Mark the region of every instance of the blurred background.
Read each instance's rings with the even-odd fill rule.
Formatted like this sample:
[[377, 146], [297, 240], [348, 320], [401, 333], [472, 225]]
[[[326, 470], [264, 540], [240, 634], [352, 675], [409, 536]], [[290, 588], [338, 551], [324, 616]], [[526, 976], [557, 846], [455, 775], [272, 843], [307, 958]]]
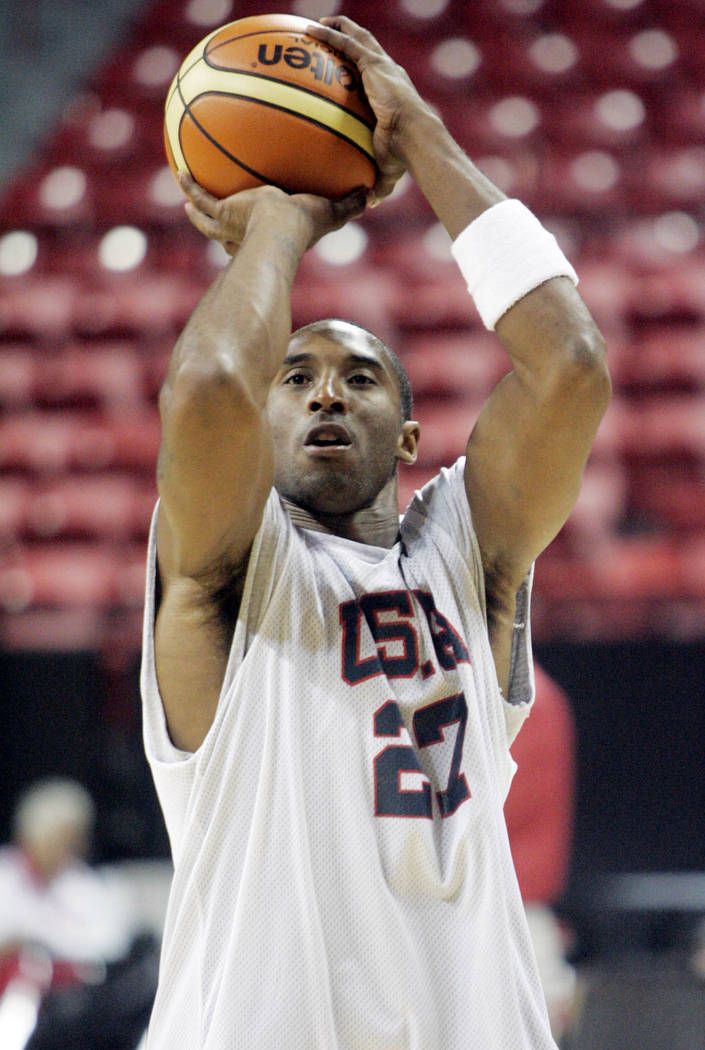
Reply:
[[[568, 870], [557, 908], [571, 932], [568, 950], [577, 962], [686, 943], [705, 912], [705, 398], [705, 0], [348, 0], [343, 12], [370, 28], [407, 71], [478, 165], [510, 195], [523, 199], [556, 235], [581, 276], [581, 291], [607, 338], [615, 393], [590, 459], [581, 496], [565, 529], [537, 564], [533, 616], [537, 659], [569, 698], [575, 733], [574, 802]], [[73, 776], [89, 789], [98, 810], [92, 859], [100, 863], [167, 864], [167, 841], [142, 753], [138, 680], [144, 562], [158, 443], [157, 393], [175, 337], [225, 258], [189, 226], [162, 148], [162, 111], [167, 88], [183, 56], [211, 29], [236, 17], [282, 10], [314, 18], [344, 9], [336, 0], [100, 0], [3, 0], [0, 10], [0, 540], [0, 841], [9, 839], [12, 808], [25, 785], [46, 774]], [[295, 325], [326, 315], [347, 317], [377, 332], [398, 350], [412, 378], [423, 435], [420, 464], [401, 473], [403, 502], [431, 474], [462, 452], [469, 425], [508, 362], [483, 328], [450, 257], [448, 238], [413, 185], [404, 178], [390, 201], [319, 245], [303, 262], [292, 299]]]

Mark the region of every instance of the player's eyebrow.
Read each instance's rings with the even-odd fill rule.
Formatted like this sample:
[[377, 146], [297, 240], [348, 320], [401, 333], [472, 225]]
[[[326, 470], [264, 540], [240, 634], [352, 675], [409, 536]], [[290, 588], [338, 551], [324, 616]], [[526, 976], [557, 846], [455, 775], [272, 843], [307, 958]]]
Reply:
[[[345, 359], [345, 364], [361, 365], [370, 367], [384, 374], [385, 370], [383, 363], [376, 358], [354, 353], [350, 353]], [[282, 367], [289, 367], [312, 360], [314, 356], [310, 353], [305, 351], [299, 353], [287, 355], [282, 363]]]

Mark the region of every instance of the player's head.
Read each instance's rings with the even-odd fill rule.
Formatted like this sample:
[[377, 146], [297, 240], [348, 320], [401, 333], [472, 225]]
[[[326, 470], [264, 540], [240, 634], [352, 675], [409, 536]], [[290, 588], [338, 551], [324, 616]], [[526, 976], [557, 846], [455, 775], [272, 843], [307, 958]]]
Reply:
[[411, 418], [413, 404], [409, 379], [396, 354], [382, 341], [357, 325], [330, 318], [306, 326], [292, 334], [286, 358], [270, 390], [269, 413], [275, 448], [275, 484], [280, 494], [315, 514], [349, 514], [371, 506], [387, 487], [395, 500], [397, 463], [415, 461], [419, 427]]
[[337, 339], [358, 335], [388, 363], [398, 383], [402, 421], [411, 420], [413, 413], [413, 392], [409, 377], [403, 364], [393, 349], [377, 336], [355, 323], [335, 318], [329, 318], [313, 322], [302, 327], [292, 334], [290, 342], [304, 338], [308, 335], [319, 333]]
[[19, 799], [13, 817], [13, 837], [31, 859], [34, 866], [45, 878], [51, 879], [65, 867], [87, 852], [94, 823], [94, 804], [88, 792], [77, 782], [62, 778], [48, 778], [33, 783]]

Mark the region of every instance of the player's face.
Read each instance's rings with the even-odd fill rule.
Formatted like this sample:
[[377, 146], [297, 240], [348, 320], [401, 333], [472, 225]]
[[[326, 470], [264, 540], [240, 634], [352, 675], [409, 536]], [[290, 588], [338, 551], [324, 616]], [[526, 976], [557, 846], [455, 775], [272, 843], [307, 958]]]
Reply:
[[275, 486], [281, 495], [315, 514], [350, 514], [372, 505], [378, 494], [395, 478], [398, 459], [408, 459], [409, 426], [402, 424], [398, 382], [389, 364], [362, 331], [342, 324], [324, 332], [305, 333], [291, 341], [286, 359], [272, 387], [268, 405], [275, 452]]

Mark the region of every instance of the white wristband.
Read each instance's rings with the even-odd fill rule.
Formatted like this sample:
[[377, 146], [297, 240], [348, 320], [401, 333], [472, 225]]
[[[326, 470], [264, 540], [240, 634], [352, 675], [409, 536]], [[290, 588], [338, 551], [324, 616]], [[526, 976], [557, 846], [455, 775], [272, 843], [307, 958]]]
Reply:
[[505, 312], [529, 292], [553, 277], [567, 276], [577, 285], [577, 274], [559, 247], [555, 238], [519, 200], [507, 199], [489, 208], [463, 230], [452, 244], [451, 251], [466, 282], [485, 327], [492, 330]]

